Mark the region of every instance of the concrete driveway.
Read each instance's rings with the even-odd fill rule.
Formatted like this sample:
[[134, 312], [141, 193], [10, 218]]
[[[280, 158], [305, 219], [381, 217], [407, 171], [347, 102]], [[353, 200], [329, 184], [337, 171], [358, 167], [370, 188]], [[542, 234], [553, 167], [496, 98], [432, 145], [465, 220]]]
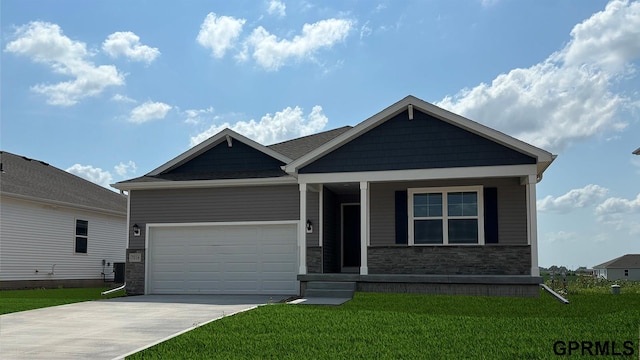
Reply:
[[0, 316], [0, 359], [108, 359], [121, 358], [217, 319], [255, 308], [259, 305], [281, 300], [287, 296], [242, 296], [220, 295], [146, 295], [85, 302], [14, 313]]

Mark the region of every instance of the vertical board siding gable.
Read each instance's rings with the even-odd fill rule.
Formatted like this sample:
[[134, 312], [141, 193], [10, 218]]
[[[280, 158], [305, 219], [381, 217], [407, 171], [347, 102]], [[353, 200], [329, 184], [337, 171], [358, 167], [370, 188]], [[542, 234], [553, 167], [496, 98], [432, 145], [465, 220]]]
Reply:
[[284, 163], [241, 142], [234, 139], [230, 148], [226, 141], [219, 144], [181, 165], [175, 168], [165, 172], [165, 174], [211, 173], [217, 172], [278, 170]]
[[408, 120], [408, 115], [406, 110], [347, 143], [300, 169], [298, 173], [317, 173], [395, 170], [506, 165], [535, 164], [536, 159], [419, 111], [414, 111], [414, 120]]

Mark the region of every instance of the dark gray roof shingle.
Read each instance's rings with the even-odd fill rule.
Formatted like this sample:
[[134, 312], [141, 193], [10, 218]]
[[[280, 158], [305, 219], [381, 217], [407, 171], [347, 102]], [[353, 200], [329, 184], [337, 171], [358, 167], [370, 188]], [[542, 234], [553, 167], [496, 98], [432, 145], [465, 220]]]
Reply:
[[346, 126], [315, 134], [302, 137], [279, 143], [267, 146], [269, 148], [288, 157], [293, 160], [295, 160], [314, 150], [352, 128], [352, 126]]
[[636, 269], [640, 268], [640, 254], [627, 254], [622, 256], [601, 264], [594, 266], [594, 268], [621, 269], [629, 269], [633, 268]]
[[126, 197], [72, 174], [40, 161], [17, 155], [4, 151], [0, 151], [0, 163], [2, 163], [2, 171], [0, 175], [0, 193], [8, 195], [14, 195], [31, 198], [36, 200], [51, 201], [73, 205], [126, 214]]

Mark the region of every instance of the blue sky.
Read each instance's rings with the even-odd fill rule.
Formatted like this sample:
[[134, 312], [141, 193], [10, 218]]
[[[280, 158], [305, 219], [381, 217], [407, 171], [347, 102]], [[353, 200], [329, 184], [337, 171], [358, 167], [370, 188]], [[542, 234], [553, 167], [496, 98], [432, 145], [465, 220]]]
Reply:
[[1, 149], [38, 159], [103, 185], [143, 175], [227, 126], [265, 144], [358, 123], [409, 94], [443, 107], [559, 155], [538, 187], [540, 265], [591, 266], [627, 253], [640, 253], [640, 157], [630, 153], [640, 146], [640, 2], [627, 1], [533, 0], [405, 1], [197, 1], [175, 2], [135, 1], [1, 1]]

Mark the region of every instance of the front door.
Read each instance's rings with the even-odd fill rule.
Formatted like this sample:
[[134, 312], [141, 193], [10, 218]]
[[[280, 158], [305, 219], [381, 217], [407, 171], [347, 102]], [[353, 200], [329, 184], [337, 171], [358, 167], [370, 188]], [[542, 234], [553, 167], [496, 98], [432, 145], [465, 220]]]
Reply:
[[341, 233], [342, 272], [359, 272], [360, 262], [360, 244], [361, 240], [360, 221], [360, 204], [341, 204]]

